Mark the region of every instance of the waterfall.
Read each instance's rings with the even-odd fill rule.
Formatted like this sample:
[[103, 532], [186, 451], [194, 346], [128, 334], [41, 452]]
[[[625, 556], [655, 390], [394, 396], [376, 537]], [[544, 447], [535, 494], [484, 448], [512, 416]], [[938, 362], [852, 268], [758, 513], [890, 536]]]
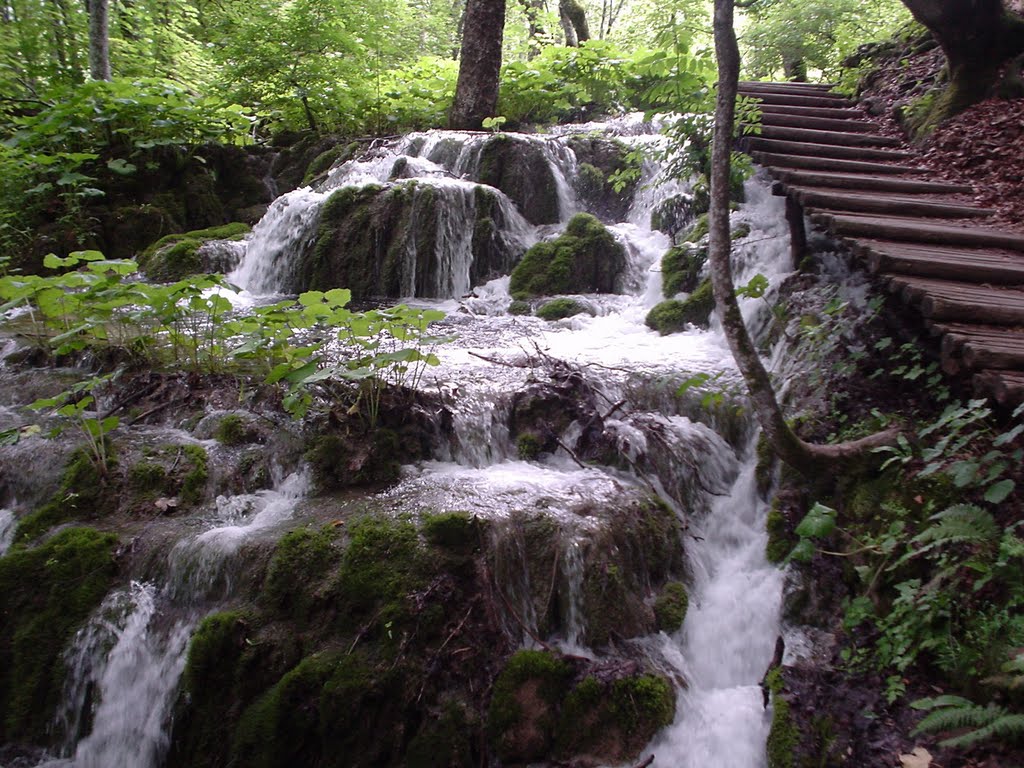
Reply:
[[16, 521], [13, 511], [9, 509], [0, 509], [0, 556], [6, 553], [12, 544], [16, 528]]

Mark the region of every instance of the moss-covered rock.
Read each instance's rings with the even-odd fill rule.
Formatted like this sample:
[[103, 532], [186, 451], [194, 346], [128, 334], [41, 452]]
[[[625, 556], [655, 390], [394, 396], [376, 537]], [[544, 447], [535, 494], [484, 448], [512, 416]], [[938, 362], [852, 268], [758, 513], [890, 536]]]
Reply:
[[619, 279], [626, 266], [625, 249], [596, 218], [588, 214], [577, 214], [570, 221], [564, 233], [553, 240], [539, 243], [530, 248], [511, 274], [510, 291], [515, 298], [545, 295], [582, 293], [615, 293]]
[[503, 760], [510, 763], [525, 763], [544, 758], [552, 752], [555, 741], [555, 729], [558, 722], [560, 706], [573, 673], [572, 667], [557, 655], [545, 651], [523, 650], [514, 654], [508, 661], [495, 682], [488, 717], [488, 727], [496, 754]]
[[248, 225], [241, 223], [233, 223], [225, 225], [165, 236], [142, 252], [139, 256], [140, 269], [149, 279], [157, 281], [176, 281], [193, 274], [214, 271], [209, 263], [205, 263], [199, 249], [206, 243], [215, 240], [240, 240], [252, 230]]
[[338, 533], [335, 527], [327, 526], [318, 530], [303, 528], [288, 533], [278, 543], [268, 568], [263, 587], [262, 597], [275, 616], [290, 619], [303, 625], [323, 601], [329, 599], [329, 579], [332, 569], [341, 559], [341, 549], [338, 543]]
[[663, 295], [669, 300], [679, 293], [691, 293], [697, 288], [700, 282], [701, 274], [707, 261], [707, 249], [687, 243], [672, 248], [662, 256], [661, 267]]
[[480, 528], [477, 519], [465, 512], [449, 512], [425, 515], [422, 520], [422, 532], [429, 543], [450, 550], [463, 551], [474, 548], [479, 544]]
[[706, 280], [684, 300], [671, 299], [661, 302], [650, 310], [645, 320], [647, 326], [663, 335], [684, 331], [690, 324], [706, 330], [710, 324], [710, 316], [715, 307], [710, 281]]
[[[356, 298], [417, 296], [446, 299], [469, 287], [509, 272], [521, 252], [517, 243], [504, 236], [507, 222], [497, 195], [484, 187], [438, 186], [415, 180], [383, 186], [346, 187], [335, 192], [323, 207], [315, 247], [301, 259], [290, 276], [285, 276], [286, 288], [296, 291], [348, 287]], [[444, 264], [452, 244], [442, 239], [447, 236], [446, 216], [465, 216], [467, 210], [472, 218], [472, 232], [468, 245], [471, 258], [468, 268], [469, 286], [459, 284], [459, 276]], [[456, 227], [465, 228], [470, 222], [459, 220]]]
[[683, 625], [688, 608], [688, 594], [684, 583], [673, 581], [666, 584], [656, 599], [654, 605], [655, 616], [658, 630], [671, 633], [679, 629]]
[[226, 446], [237, 446], [257, 441], [259, 437], [259, 431], [249, 416], [237, 413], [231, 413], [220, 417], [213, 431], [214, 440]]
[[31, 549], [16, 548], [0, 559], [0, 709], [4, 715], [0, 725], [0, 739], [45, 744], [49, 725], [57, 706], [65, 673], [62, 654], [75, 632], [110, 590], [117, 573], [114, 555], [118, 540], [115, 535], [86, 528], [72, 528], [63, 531], [39, 546]]
[[675, 715], [676, 695], [667, 679], [654, 675], [633, 673], [605, 683], [592, 676], [586, 677], [571, 690], [565, 700], [557, 730], [557, 750], [560, 755], [593, 764], [621, 763], [636, 757], [660, 729], [672, 723]]
[[526, 220], [536, 225], [557, 223], [560, 219], [559, 200], [557, 183], [541, 142], [523, 137], [506, 134], [497, 134], [487, 140], [480, 153], [477, 181], [500, 190], [513, 202]]
[[585, 305], [574, 299], [562, 297], [552, 300], [545, 303], [539, 307], [536, 313], [537, 317], [549, 321], [553, 321], [573, 316], [579, 314], [594, 314]]
[[566, 141], [574, 153], [579, 164], [575, 185], [577, 194], [587, 208], [605, 221], [621, 221], [625, 218], [639, 182], [641, 166], [640, 162], [625, 143], [617, 139], [589, 134], [575, 134]]
[[766, 558], [773, 563], [782, 563], [788, 556], [797, 542], [797, 538], [791, 530], [792, 526], [787, 520], [782, 509], [777, 500], [774, 500], [766, 519], [766, 527], [768, 538], [766, 546]]
[[800, 741], [799, 734], [790, 714], [790, 706], [783, 693], [783, 682], [780, 669], [776, 668], [769, 671], [764, 683], [772, 693], [773, 716], [767, 744], [768, 768], [795, 768], [795, 751]]
[[390, 430], [379, 429], [368, 435], [357, 435], [347, 438], [337, 434], [324, 434], [315, 438], [304, 456], [312, 468], [316, 485], [322, 490], [328, 491], [342, 488], [378, 485], [394, 482], [399, 476], [403, 456], [397, 435]]
[[532, 314], [532, 305], [527, 301], [515, 299], [511, 302], [507, 311], [509, 315], [522, 316]]
[[319, 153], [307, 166], [301, 184], [308, 185], [324, 176], [334, 166], [352, 159], [358, 154], [360, 147], [359, 141], [346, 143], [342, 142]]

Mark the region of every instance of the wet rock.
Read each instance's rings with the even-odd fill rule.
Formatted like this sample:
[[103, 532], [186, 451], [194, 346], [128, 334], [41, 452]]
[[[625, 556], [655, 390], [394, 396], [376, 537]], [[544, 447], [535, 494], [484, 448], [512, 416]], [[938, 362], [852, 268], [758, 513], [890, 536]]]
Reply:
[[560, 222], [560, 214], [557, 183], [548, 158], [544, 151], [542, 143], [519, 136], [499, 134], [487, 141], [481, 149], [476, 181], [499, 189], [511, 199], [525, 219], [534, 225], [553, 224]]
[[706, 330], [710, 325], [710, 317], [715, 305], [710, 280], [705, 280], [684, 300], [671, 299], [661, 302], [650, 310], [645, 320], [647, 326], [663, 335], [685, 331], [690, 325]]
[[619, 288], [619, 283], [626, 266], [625, 249], [597, 219], [587, 214], [578, 214], [572, 218], [563, 234], [552, 240], [536, 244], [528, 250], [511, 274], [509, 292], [516, 298], [545, 295], [589, 293], [615, 293]]
[[232, 224], [163, 237], [140, 254], [138, 259], [141, 271], [151, 280], [167, 282], [176, 281], [193, 274], [222, 271], [229, 261], [238, 259], [237, 252], [232, 258], [226, 249], [205, 247], [216, 241], [231, 240], [241, 240], [251, 230], [248, 225], [240, 223]]
[[625, 220], [640, 177], [640, 164], [630, 156], [630, 148], [621, 141], [612, 138], [582, 135], [573, 135], [566, 142], [575, 154], [579, 165], [576, 183], [576, 192], [587, 208], [603, 221], [621, 221]]

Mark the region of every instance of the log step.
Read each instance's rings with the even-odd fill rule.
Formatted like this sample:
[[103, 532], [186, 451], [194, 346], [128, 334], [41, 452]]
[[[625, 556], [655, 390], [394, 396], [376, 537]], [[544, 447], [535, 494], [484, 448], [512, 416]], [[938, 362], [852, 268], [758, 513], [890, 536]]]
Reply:
[[738, 82], [738, 88], [743, 89], [760, 89], [767, 90], [780, 89], [783, 91], [787, 91], [791, 89], [807, 89], [828, 92], [833, 90], [836, 86], [835, 84], [802, 82], [792, 81], [741, 81]]
[[806, 107], [783, 105], [776, 105], [760, 104], [760, 111], [764, 114], [811, 117], [859, 121], [865, 119], [865, 114], [858, 109], [818, 107]]
[[824, 209], [888, 215], [898, 215], [956, 219], [961, 218], [976, 218], [990, 216], [994, 210], [949, 201], [892, 195], [881, 196], [868, 193], [859, 193], [846, 190], [787, 185], [788, 193], [809, 209]]
[[851, 243], [855, 254], [866, 260], [872, 272], [897, 273], [944, 279], [954, 279], [1003, 285], [1024, 285], [1024, 255], [1004, 250], [978, 250], [949, 248], [938, 246], [871, 240], [858, 240]]
[[850, 109], [856, 106], [854, 102], [846, 98], [831, 96], [807, 95], [783, 93], [757, 92], [745, 92], [740, 90], [740, 95], [758, 99], [763, 104], [810, 107], [839, 108]]
[[762, 151], [754, 151], [750, 154], [756, 163], [771, 168], [786, 168], [854, 173], [899, 175], [904, 174], [923, 174], [929, 172], [925, 168], [901, 165], [811, 156], [780, 154]]
[[846, 237], [864, 237], [880, 239], [988, 248], [1004, 248], [1016, 251], [1024, 251], [1024, 235], [1005, 231], [968, 225], [943, 224], [927, 222], [909, 218], [874, 216], [861, 216], [853, 214], [837, 214], [819, 211], [811, 216], [812, 221], [827, 227], [834, 234]]
[[937, 321], [967, 321], [997, 325], [1015, 325], [1024, 324], [1024, 290], [1010, 288], [996, 287], [918, 277], [893, 276], [889, 278], [889, 291], [899, 293], [907, 303], [918, 306], [925, 317]]
[[830, 145], [816, 143], [778, 140], [759, 136], [749, 135], [741, 138], [741, 147], [775, 154], [804, 155], [820, 158], [871, 161], [890, 161], [897, 162], [915, 158], [914, 154], [910, 152], [879, 148]]
[[859, 133], [870, 133], [878, 129], [877, 124], [864, 120], [842, 119], [773, 113], [762, 113], [761, 120], [761, 126], [783, 127], [811, 129], [822, 131], [829, 131]]
[[840, 94], [834, 93], [830, 88], [822, 88], [811, 85], [795, 85], [772, 83], [747, 83], [738, 85], [738, 94], [745, 96], [773, 96], [777, 95], [788, 96], [804, 96], [816, 98], [826, 97], [831, 98], [846, 98]]
[[976, 392], [981, 395], [990, 397], [1001, 405], [1012, 408], [1024, 401], [1024, 373], [1005, 371], [997, 371], [987, 370], [975, 375], [972, 382]]
[[973, 370], [986, 369], [1006, 369], [1017, 370], [1024, 369], [1024, 329], [1010, 327], [988, 326], [956, 323], [952, 324], [936, 324], [933, 329], [943, 335], [941, 346], [942, 356]]
[[767, 125], [762, 125], [760, 134], [760, 138], [851, 147], [899, 147], [903, 145], [902, 141], [896, 138], [862, 133], [850, 133], [843, 131], [818, 130]]
[[795, 170], [773, 169], [772, 172], [775, 177], [784, 182], [813, 187], [828, 187], [840, 189], [881, 191], [926, 194], [973, 194], [973, 188], [969, 186], [940, 182], [851, 173], [826, 173]]

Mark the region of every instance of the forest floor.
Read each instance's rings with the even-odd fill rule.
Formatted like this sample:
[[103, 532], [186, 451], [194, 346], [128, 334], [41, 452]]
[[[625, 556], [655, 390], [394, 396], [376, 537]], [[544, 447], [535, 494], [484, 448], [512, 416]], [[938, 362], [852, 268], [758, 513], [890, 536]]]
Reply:
[[[975, 187], [976, 203], [997, 210], [992, 222], [1001, 228], [1024, 232], [1024, 124], [1024, 98], [1008, 99], [992, 97], [945, 121], [916, 145], [922, 154], [921, 163], [931, 169], [938, 179], [971, 184]], [[896, 117], [902, 109], [910, 109], [939, 81], [944, 64], [944, 56], [939, 48], [922, 49], [911, 44], [908, 48], [890, 50], [874, 59], [875, 68], [868, 79], [870, 84], [860, 92], [861, 99], [874, 102], [874, 109], [893, 132], [905, 133]]]

